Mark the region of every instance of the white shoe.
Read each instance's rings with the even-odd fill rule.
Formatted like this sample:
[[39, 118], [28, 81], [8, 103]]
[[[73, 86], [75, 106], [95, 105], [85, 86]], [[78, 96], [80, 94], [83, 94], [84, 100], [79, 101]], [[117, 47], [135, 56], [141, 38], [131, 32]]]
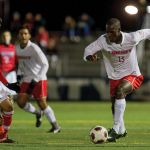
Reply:
[[60, 132], [61, 131], [61, 127], [57, 127], [59, 128], [53, 128], [48, 131], [49, 132], [53, 132], [55, 134]]

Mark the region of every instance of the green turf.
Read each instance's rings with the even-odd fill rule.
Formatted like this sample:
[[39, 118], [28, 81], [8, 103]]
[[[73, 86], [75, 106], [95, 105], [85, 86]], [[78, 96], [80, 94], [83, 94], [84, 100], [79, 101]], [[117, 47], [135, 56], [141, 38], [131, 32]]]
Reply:
[[110, 108], [110, 103], [94, 102], [54, 102], [50, 103], [52, 107], [55, 111], [57, 118], [62, 128], [62, 130], [59, 134], [55, 134], [45, 133], [51, 128], [45, 117], [43, 117], [43, 123], [41, 128], [35, 128], [34, 126], [35, 120], [34, 116], [28, 113], [23, 111], [15, 105], [15, 113], [13, 117], [13, 123], [10, 131], [9, 136], [17, 141], [15, 144], [0, 144], [0, 150], [117, 150], [149, 150], [150, 148], [150, 103], [136, 103], [138, 102], [127, 103], [127, 107], [125, 115], [125, 119], [126, 125], [128, 132], [128, 137], [118, 140], [117, 143], [108, 143], [96, 145], [91, 143], [89, 139], [89, 131], [93, 126], [97, 125], [101, 125], [107, 128], [112, 127], [112, 118]]

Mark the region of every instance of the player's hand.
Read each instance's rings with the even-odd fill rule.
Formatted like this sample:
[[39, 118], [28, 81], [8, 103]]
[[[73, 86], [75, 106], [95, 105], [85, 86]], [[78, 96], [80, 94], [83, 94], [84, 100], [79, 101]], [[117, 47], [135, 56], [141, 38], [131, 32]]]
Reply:
[[20, 83], [21, 79], [22, 81], [23, 76], [24, 75], [17, 75], [17, 82]]
[[86, 58], [86, 60], [94, 62], [94, 61], [98, 61], [100, 58], [96, 55], [98, 54], [93, 54], [95, 55], [88, 55]]
[[34, 79], [32, 79], [26, 92], [26, 93], [30, 95], [30, 93], [31, 95], [33, 91], [35, 86], [37, 83]]
[[12, 90], [16, 91], [16, 93], [19, 93], [20, 89], [20, 86], [18, 82], [14, 82], [16, 83], [9, 83], [5, 86], [8, 88]]

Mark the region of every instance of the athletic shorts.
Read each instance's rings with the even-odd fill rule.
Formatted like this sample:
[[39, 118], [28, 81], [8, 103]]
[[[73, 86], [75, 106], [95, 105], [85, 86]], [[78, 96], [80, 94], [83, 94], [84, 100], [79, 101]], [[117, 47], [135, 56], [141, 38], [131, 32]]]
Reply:
[[143, 75], [137, 76], [133, 75], [129, 75], [127, 76], [126, 76], [121, 79], [117, 80], [112, 80], [111, 78], [110, 83], [110, 95], [113, 96], [114, 96], [115, 93], [118, 86], [121, 82], [122, 80], [126, 80], [130, 82], [132, 86], [132, 90], [138, 89], [141, 85], [143, 83], [144, 77]]
[[7, 88], [0, 80], [0, 103], [7, 99], [8, 97], [8, 96], [12, 95], [16, 95], [16, 92]]
[[[47, 97], [47, 80], [42, 80], [36, 83], [31, 94], [35, 99], [40, 99], [44, 97]], [[27, 93], [27, 91], [29, 87], [29, 84], [31, 83], [23, 82], [22, 81], [20, 88], [20, 93]]]
[[8, 73], [4, 73], [6, 80], [7, 78], [8, 83], [13, 83], [17, 82], [17, 80], [16, 71], [12, 71]]

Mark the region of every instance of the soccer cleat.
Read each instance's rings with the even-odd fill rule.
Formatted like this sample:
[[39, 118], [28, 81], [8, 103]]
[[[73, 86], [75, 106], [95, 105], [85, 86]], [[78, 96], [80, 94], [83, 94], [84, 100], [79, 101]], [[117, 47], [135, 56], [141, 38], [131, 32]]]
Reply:
[[55, 134], [60, 132], [61, 131], [61, 127], [55, 128], [52, 127], [48, 132], [54, 133]]
[[41, 126], [42, 122], [42, 112], [38, 112], [40, 113], [36, 113], [36, 124], [35, 125], [37, 128]]
[[127, 130], [124, 130], [126, 131], [122, 134], [117, 134], [119, 135], [115, 138], [118, 139], [124, 137], [127, 135]]
[[4, 140], [0, 141], [0, 143], [15, 143], [15, 141], [11, 139], [7, 138]]
[[108, 136], [107, 141], [110, 142], [116, 142], [116, 140], [118, 136], [118, 135], [114, 129], [113, 128], [108, 131]]

